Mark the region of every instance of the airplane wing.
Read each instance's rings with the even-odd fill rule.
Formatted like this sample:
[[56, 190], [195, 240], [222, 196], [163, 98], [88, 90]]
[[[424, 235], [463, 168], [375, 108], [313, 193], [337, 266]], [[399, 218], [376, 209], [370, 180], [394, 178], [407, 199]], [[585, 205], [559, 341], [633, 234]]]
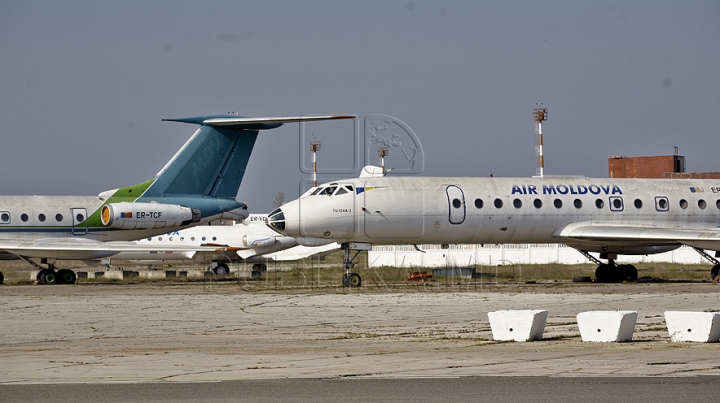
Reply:
[[684, 244], [688, 246], [716, 251], [720, 251], [720, 228], [694, 228], [689, 229], [652, 226], [621, 226], [601, 224], [580, 223], [567, 226], [556, 232], [555, 236], [560, 242], [574, 247], [578, 245], [633, 246], [668, 246]]
[[[76, 260], [88, 260], [105, 258], [121, 252], [161, 252], [165, 250], [155, 245], [144, 245], [136, 242], [120, 241], [103, 242], [89, 239], [71, 238], [46, 238], [35, 240], [16, 240], [0, 239], [0, 251], [31, 258], [42, 258]], [[222, 247], [214, 246], [173, 246], [172, 250], [178, 252], [186, 251], [203, 252], [215, 251]]]
[[267, 251], [250, 249], [242, 251], [237, 251], [237, 255], [241, 258], [245, 260], [257, 257], [261, 257], [273, 261], [292, 261], [304, 259], [318, 254], [323, 255], [331, 253], [340, 249], [340, 244], [333, 242], [325, 245], [317, 246], [307, 246], [299, 245], [286, 249], [269, 252]]

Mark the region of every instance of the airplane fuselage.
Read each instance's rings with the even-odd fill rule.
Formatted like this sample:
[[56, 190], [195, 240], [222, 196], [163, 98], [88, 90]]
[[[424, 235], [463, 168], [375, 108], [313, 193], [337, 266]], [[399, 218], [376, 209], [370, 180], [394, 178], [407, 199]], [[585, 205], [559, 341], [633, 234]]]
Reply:
[[[0, 238], [22, 241], [27, 240], [29, 245], [38, 239], [66, 239], [73, 242], [88, 240], [104, 242], [115, 241], [130, 241], [157, 235], [186, 228], [190, 223], [184, 223], [180, 217], [173, 217], [173, 208], [177, 209], [177, 206], [158, 203], [143, 203], [144, 208], [132, 212], [135, 216], [130, 218], [133, 227], [104, 225], [100, 216], [102, 207], [109, 202], [104, 197], [96, 196], [0, 196]], [[30, 247], [23, 250], [23, 256], [28, 257], [83, 259], [99, 258], [109, 255], [101, 251], [88, 251], [84, 253], [76, 250], [37, 251], [35, 254]], [[204, 224], [220, 217], [221, 213], [203, 217], [199, 220], [193, 221], [192, 225]]]
[[[545, 178], [379, 177], [350, 179], [324, 184], [312, 189], [298, 199], [282, 206], [283, 221], [271, 212], [270, 225], [285, 235], [331, 239], [340, 242], [366, 242], [378, 245], [386, 244], [549, 243], [559, 242], [587, 251], [641, 254], [665, 251], [678, 247], [680, 243], [671, 239], [644, 241], [640, 239], [609, 239], [599, 242], [565, 236], [574, 228], [582, 226], [624, 226], [676, 230], [716, 229], [720, 224], [720, 180]], [[698, 247], [717, 246], [699, 243]]]

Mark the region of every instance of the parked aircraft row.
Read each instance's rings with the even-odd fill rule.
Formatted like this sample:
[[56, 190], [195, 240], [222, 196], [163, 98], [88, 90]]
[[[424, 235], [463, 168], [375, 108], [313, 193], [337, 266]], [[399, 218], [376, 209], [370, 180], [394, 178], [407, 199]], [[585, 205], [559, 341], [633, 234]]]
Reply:
[[[72, 270], [55, 271], [55, 259], [90, 260], [124, 257], [144, 258], [158, 251], [163, 236], [177, 238], [172, 254], [213, 259], [216, 271], [226, 270], [219, 264], [227, 259], [255, 259], [263, 253], [296, 244], [314, 247], [340, 243], [345, 255], [344, 286], [360, 286], [362, 277], [351, 271], [355, 258], [350, 251], [368, 249], [374, 244], [561, 243], [573, 247], [598, 264], [595, 275], [598, 281], [636, 280], [638, 270], [632, 265], [614, 264], [619, 255], [650, 254], [672, 250], [682, 245], [691, 246], [714, 265], [710, 275], [717, 278], [720, 264], [716, 258], [720, 250], [720, 180], [658, 179], [604, 179], [547, 177], [541, 178], [489, 178], [385, 176], [367, 168], [368, 175], [322, 184], [270, 213], [267, 225], [282, 236], [247, 233], [241, 245], [197, 239], [200, 233], [179, 231], [220, 218], [247, 218], [247, 205], [234, 200], [259, 130], [277, 128], [283, 123], [356, 118], [346, 115], [308, 117], [248, 118], [231, 115], [218, 115], [168, 120], [200, 125], [199, 129], [155, 177], [143, 183], [100, 193], [97, 197], [47, 196], [0, 196], [0, 259], [21, 258], [41, 269], [37, 278], [42, 283], [74, 282], [76, 278]], [[715, 258], [705, 251], [715, 251]]]
[[[356, 118], [348, 115], [258, 118], [250, 118], [233, 115], [215, 115], [165, 120], [199, 125], [200, 127], [164, 167], [151, 179], [142, 183], [103, 192], [96, 196], [0, 196], [0, 259], [23, 259], [39, 269], [38, 280], [42, 283], [75, 283], [76, 273], [67, 269], [56, 271], [55, 260], [89, 260], [106, 258], [122, 252], [140, 252], [157, 250], [157, 246], [132, 241], [208, 223], [219, 218], [243, 219], [248, 216], [247, 205], [235, 199], [259, 131], [280, 127], [285, 123]], [[211, 252], [218, 248], [214, 245], [192, 246], [176, 246], [177, 250]]]

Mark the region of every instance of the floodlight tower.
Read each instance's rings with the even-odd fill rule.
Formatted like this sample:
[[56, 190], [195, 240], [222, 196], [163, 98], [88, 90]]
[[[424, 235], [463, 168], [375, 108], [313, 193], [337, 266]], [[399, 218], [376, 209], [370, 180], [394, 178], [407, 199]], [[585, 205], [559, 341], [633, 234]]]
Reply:
[[547, 120], [547, 109], [542, 107], [543, 103], [539, 103], [537, 108], [533, 109], [533, 118], [536, 123], [535, 130], [537, 135], [538, 143], [536, 147], [536, 155], [538, 156], [538, 160], [537, 177], [543, 178], [544, 174], [544, 164], [543, 147], [542, 124], [543, 121]]
[[321, 147], [321, 142], [316, 140], [313, 140], [310, 144], [310, 149], [312, 153], [313, 173], [313, 187], [317, 187], [317, 160], [316, 155], [317, 151], [320, 151]]
[[384, 175], [386, 174], [385, 165], [385, 156], [389, 154], [389, 147], [386, 146], [382, 146], [378, 148], [378, 155], [380, 158], [381, 162], [382, 174]]

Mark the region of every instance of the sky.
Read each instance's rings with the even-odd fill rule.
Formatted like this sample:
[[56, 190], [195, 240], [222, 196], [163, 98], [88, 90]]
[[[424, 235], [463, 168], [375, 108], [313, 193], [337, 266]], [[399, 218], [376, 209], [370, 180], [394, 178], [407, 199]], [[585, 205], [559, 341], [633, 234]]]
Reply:
[[[427, 176], [531, 176], [536, 174], [535, 134], [532, 112], [538, 102], [549, 111], [544, 127], [545, 174], [608, 177], [607, 157], [669, 155], [677, 145], [689, 172], [720, 171], [720, 1], [272, 1], [1, 1], [0, 5], [0, 193], [8, 195], [90, 195], [144, 181], [155, 175], [193, 133], [194, 127], [161, 119], [234, 112], [244, 116], [286, 116], [320, 114], [352, 114], [361, 117], [356, 121], [291, 125], [260, 133], [238, 196], [255, 213], [269, 213], [280, 190], [289, 201], [308, 185], [309, 141], [322, 141], [317, 157], [321, 181], [356, 176], [364, 162], [378, 164], [377, 141], [372, 141], [364, 116], [392, 115], [393, 130], [402, 126], [416, 135], [425, 153], [413, 169]], [[390, 144], [386, 165], [401, 174], [408, 152]]]

